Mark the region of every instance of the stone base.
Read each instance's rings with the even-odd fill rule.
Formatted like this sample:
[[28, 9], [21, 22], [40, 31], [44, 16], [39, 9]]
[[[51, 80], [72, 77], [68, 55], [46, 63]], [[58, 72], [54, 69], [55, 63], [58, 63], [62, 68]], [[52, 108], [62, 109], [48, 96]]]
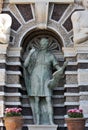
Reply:
[[49, 130], [57, 130], [58, 125], [29, 125], [28, 128], [28, 130], [46, 130], [44, 129]]

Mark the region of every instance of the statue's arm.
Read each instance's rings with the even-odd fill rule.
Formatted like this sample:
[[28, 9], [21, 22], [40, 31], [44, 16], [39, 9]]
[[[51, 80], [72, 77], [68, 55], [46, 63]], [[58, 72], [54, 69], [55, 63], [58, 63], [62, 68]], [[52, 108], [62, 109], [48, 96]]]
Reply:
[[28, 66], [31, 55], [34, 53], [35, 49], [33, 48], [32, 48], [29, 53], [25, 60], [23, 65], [25, 66], [23, 67], [27, 67]]
[[61, 69], [61, 66], [60, 68], [59, 63], [54, 55], [52, 55], [52, 59], [53, 67], [57, 70]]
[[53, 56], [53, 65], [56, 69], [60, 71], [63, 70], [64, 70], [68, 63], [66, 60], [63, 65], [64, 66], [61, 66], [60, 68], [59, 63], [54, 55]]
[[58, 63], [57, 65], [56, 63], [55, 68], [58, 70], [62, 69], [61, 68]]
[[73, 39], [74, 43], [78, 44], [84, 42], [88, 39], [88, 28], [84, 28], [83, 26], [83, 29], [80, 25], [81, 13], [81, 11], [78, 11], [74, 12], [71, 18], [73, 26], [73, 32], [74, 36]]
[[71, 17], [73, 27], [73, 31], [75, 34], [79, 32], [80, 31], [79, 20], [78, 22], [80, 15], [80, 13], [76, 11], [76, 12], [73, 13]]
[[10, 28], [12, 23], [12, 19], [10, 15], [6, 14], [0, 14], [0, 18], [3, 19], [4, 22], [3, 27], [3, 33], [8, 34], [10, 33]]
[[25, 60], [23, 65], [25, 66], [23, 67], [27, 67], [29, 62], [30, 57], [29, 53]]

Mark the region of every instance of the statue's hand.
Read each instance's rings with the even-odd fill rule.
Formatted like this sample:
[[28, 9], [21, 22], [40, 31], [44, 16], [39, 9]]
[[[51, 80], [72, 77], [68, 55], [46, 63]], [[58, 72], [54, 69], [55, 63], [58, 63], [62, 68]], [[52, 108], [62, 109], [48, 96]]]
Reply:
[[68, 63], [68, 61], [65, 61], [63, 65], [64, 66], [66, 67]]
[[62, 67], [63, 71], [64, 70], [68, 63], [68, 61], [65, 61]]

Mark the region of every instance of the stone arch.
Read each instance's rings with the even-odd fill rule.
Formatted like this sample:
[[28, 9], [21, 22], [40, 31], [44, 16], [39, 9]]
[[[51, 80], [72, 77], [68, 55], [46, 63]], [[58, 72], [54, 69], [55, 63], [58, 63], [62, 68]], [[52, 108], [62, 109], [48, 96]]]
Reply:
[[63, 36], [61, 36], [60, 32], [54, 28], [50, 26], [46, 29], [43, 30], [39, 29], [38, 29], [34, 26], [33, 26], [29, 28], [26, 28], [26, 26], [29, 27], [27, 26], [29, 25], [25, 25], [23, 28], [21, 28], [17, 34], [16, 38], [15, 36], [14, 44], [16, 45], [13, 45], [17, 47], [18, 45], [18, 47], [22, 46], [23, 43], [25, 38], [31, 35], [32, 35], [33, 38], [34, 34], [36, 37], [36, 33], [38, 35], [39, 34], [40, 36], [40, 32], [51, 35], [54, 37], [56, 37], [57, 40], [58, 38], [58, 40], [62, 47], [63, 46], [64, 47], [65, 46], [64, 43]]
[[[33, 38], [34, 37], [38, 36], [39, 35], [49, 35], [50, 37], [50, 35], [56, 39], [57, 39], [57, 40], [61, 47], [65, 46], [63, 44], [63, 42], [61, 36], [56, 32], [50, 29], [44, 30], [37, 29], [33, 29], [31, 30], [26, 33], [21, 41], [21, 42], [20, 46], [23, 46], [23, 43], [27, 40], [28, 43], [28, 40]], [[28, 37], [29, 37], [29, 38], [28, 39]]]
[[[65, 57], [63, 56], [62, 47], [64, 46], [63, 43], [62, 38], [55, 32], [50, 29], [45, 30], [35, 29], [34, 29], [26, 33], [21, 41], [20, 47], [21, 45], [22, 49], [22, 54], [21, 52], [22, 58], [24, 54], [23, 53], [25, 52], [28, 45], [31, 40], [32, 42], [34, 38], [35, 40], [36, 36], [37, 38], [40, 37], [45, 37], [50, 38], [54, 40], [53, 42], [57, 42], [55, 43], [51, 43], [55, 45], [52, 45], [57, 52], [54, 51], [54, 52], [58, 59], [58, 56], [60, 60], [64, 59], [61, 57]], [[56, 48], [53, 46], [58, 46]]]

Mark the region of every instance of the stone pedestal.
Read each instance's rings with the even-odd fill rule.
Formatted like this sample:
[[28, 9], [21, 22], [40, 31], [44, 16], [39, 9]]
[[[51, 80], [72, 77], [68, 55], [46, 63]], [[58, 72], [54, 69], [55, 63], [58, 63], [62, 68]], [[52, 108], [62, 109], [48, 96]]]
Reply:
[[28, 130], [46, 130], [44, 129], [49, 130], [57, 130], [58, 125], [29, 125], [28, 128]]

